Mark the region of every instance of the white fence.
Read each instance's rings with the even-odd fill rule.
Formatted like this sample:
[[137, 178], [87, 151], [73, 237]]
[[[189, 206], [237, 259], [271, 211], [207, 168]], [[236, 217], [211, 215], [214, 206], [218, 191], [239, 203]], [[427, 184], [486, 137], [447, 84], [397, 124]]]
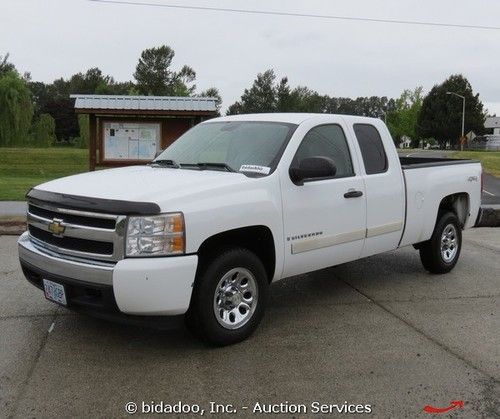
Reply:
[[472, 141], [468, 143], [468, 149], [473, 150], [497, 151], [500, 151], [500, 136], [485, 136], [483, 137], [478, 137]]

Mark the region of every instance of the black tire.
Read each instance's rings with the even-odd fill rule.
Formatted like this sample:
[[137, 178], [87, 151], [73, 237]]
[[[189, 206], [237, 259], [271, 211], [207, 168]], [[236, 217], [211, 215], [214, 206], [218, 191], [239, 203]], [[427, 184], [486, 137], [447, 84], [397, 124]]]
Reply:
[[[426, 270], [434, 274], [442, 274], [450, 272], [456, 264], [459, 258], [462, 245], [462, 231], [457, 216], [451, 212], [445, 212], [440, 215], [430, 240], [422, 244], [419, 249], [421, 262]], [[455, 244], [446, 245], [442, 251], [442, 238], [445, 231], [451, 231], [454, 237]]]
[[[218, 346], [225, 346], [245, 340], [254, 332], [263, 317], [267, 303], [269, 286], [266, 271], [260, 259], [252, 252], [243, 248], [220, 249], [222, 250], [201, 260], [196, 279], [190, 307], [186, 317], [186, 323], [191, 332], [207, 343]], [[247, 313], [248, 318], [241, 326], [229, 325], [231, 317], [230, 309], [236, 310], [232, 305], [243, 302], [244, 291], [235, 297], [235, 301], [229, 301], [225, 314], [229, 313], [224, 320], [222, 314], [217, 320], [215, 307], [220, 299], [216, 300], [217, 296], [224, 295], [225, 299], [227, 294], [219, 294], [221, 287], [221, 281], [230, 273], [234, 271], [240, 274], [236, 278], [245, 278], [245, 270], [249, 272], [252, 278], [246, 282], [254, 284], [253, 288], [255, 307]], [[236, 273], [227, 277], [239, 283], [230, 289], [239, 292], [244, 279], [239, 280], [235, 279]], [[221, 308], [217, 311], [222, 313], [225, 309]], [[233, 322], [237, 320], [232, 313]], [[232, 330], [227, 327], [238, 327]], [[226, 322], [225, 327], [222, 323]]]

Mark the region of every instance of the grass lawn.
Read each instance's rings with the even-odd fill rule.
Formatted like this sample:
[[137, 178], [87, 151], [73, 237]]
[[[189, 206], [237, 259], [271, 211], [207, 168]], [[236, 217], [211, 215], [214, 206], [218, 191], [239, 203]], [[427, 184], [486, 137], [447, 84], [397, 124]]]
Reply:
[[500, 176], [500, 151], [459, 151], [451, 153], [450, 157], [455, 158], [461, 158], [479, 160], [481, 161], [484, 171], [495, 176]]
[[73, 174], [84, 172], [88, 170], [88, 150], [68, 148], [49, 148], [41, 149], [19, 148], [0, 148], [0, 200], [23, 200], [26, 193], [31, 187], [49, 180]]

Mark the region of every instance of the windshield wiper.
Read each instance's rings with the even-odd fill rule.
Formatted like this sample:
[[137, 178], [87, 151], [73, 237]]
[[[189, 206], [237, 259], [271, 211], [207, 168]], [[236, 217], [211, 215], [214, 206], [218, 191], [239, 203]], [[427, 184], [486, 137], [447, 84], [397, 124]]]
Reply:
[[175, 168], [179, 168], [181, 167], [178, 163], [173, 160], [169, 159], [161, 159], [159, 160], [155, 160], [150, 163], [150, 165], [158, 165]]
[[182, 163], [181, 165], [182, 167], [187, 166], [196, 166], [200, 168], [200, 170], [213, 169], [223, 169], [229, 172], [236, 172], [234, 169], [225, 163], [200, 162], [196, 163]]

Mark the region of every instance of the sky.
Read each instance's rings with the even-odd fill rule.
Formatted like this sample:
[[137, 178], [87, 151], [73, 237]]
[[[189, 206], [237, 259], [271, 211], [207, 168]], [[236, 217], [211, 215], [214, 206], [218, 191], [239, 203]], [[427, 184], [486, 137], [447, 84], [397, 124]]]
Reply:
[[[326, 95], [353, 97], [374, 95], [396, 97], [405, 89], [423, 86], [425, 92], [452, 74], [461, 73], [466, 76], [490, 113], [500, 114], [500, 30], [480, 30], [381, 23], [172, 9], [155, 7], [97, 3], [87, 0], [0, 0], [0, 55], [7, 53], [20, 72], [30, 71], [33, 80], [49, 82], [96, 66], [119, 81], [131, 80], [141, 51], [147, 48], [167, 44], [175, 50], [173, 69], [179, 69], [186, 63], [196, 70], [198, 92], [215, 85], [222, 94], [224, 109], [240, 98], [245, 88], [249, 87], [258, 73], [273, 67], [278, 77], [288, 76], [291, 86], [304, 85]], [[401, 20], [412, 20], [472, 25], [499, 26], [500, 4], [497, 0], [466, 1], [462, 0], [286, 0], [144, 0], [149, 3], [218, 7]]]

